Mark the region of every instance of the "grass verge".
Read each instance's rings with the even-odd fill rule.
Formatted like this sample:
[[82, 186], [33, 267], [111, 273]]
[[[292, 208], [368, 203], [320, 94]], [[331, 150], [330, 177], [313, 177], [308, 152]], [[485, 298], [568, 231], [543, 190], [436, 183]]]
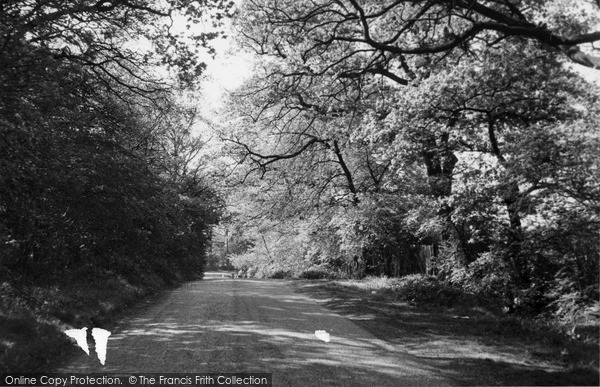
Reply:
[[598, 335], [576, 340], [555, 326], [544, 321], [527, 319], [506, 315], [492, 307], [484, 308], [473, 299], [444, 288], [439, 284], [418, 284], [413, 280], [369, 278], [363, 280], [315, 281], [295, 281], [297, 291], [308, 294], [318, 300], [328, 308], [350, 319], [377, 337], [425, 361], [459, 385], [600, 385]]
[[89, 268], [54, 276], [34, 279], [13, 277], [0, 280], [0, 373], [9, 372], [50, 372], [58, 365], [59, 361], [80, 351], [63, 332], [68, 329], [87, 327], [89, 332], [92, 327], [109, 328], [116, 318], [133, 305], [167, 287], [176, 284], [172, 282], [168, 283], [157, 275], [152, 273], [139, 273], [139, 281], [131, 281], [110, 271]]

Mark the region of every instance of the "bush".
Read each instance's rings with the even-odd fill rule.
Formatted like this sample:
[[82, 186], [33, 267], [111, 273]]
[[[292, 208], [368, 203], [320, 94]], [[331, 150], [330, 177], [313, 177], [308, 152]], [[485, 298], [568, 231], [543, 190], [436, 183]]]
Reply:
[[399, 278], [393, 278], [369, 276], [359, 281], [342, 281], [338, 284], [359, 288], [364, 290], [379, 291], [386, 291], [391, 292], [400, 300], [422, 304], [430, 304], [446, 306], [450, 307], [456, 304], [460, 298], [465, 298], [465, 294], [461, 289], [439, 279], [421, 274], [414, 274]]
[[273, 279], [285, 279], [290, 278], [292, 277], [292, 273], [290, 271], [284, 270], [278, 270], [268, 275], [267, 277]]
[[352, 283], [356, 286], [363, 289], [370, 290], [390, 290], [397, 289], [400, 282], [400, 278], [390, 278], [386, 276], [377, 276], [369, 275], [359, 281], [353, 281]]
[[304, 279], [312, 280], [325, 279], [331, 279], [335, 278], [335, 275], [325, 270], [321, 269], [314, 268], [312, 269], [308, 269], [300, 273], [299, 278]]
[[394, 289], [398, 296], [404, 300], [418, 303], [433, 304], [447, 306], [451, 306], [455, 304], [463, 293], [458, 288], [454, 287], [448, 283], [440, 281], [434, 277], [418, 274], [403, 277], [395, 284]]
[[252, 278], [259, 277], [258, 273], [259, 269], [257, 267], [253, 266], [249, 268], [248, 268], [245, 274], [245, 277], [248, 278]]

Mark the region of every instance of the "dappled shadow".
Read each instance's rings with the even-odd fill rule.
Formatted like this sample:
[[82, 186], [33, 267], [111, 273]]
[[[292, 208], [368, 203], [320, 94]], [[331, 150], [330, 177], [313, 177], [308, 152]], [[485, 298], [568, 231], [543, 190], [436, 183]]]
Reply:
[[401, 302], [392, 302], [390, 297], [354, 288], [337, 286], [333, 284], [298, 282], [295, 287], [300, 293], [310, 295], [318, 300], [325, 307], [350, 319], [380, 339], [417, 357], [431, 367], [438, 370], [446, 378], [463, 385], [599, 385], [599, 373], [591, 369], [568, 370], [552, 357], [557, 349], [548, 344], [539, 342], [516, 324], [511, 326], [494, 318], [472, 311], [418, 307]]
[[[81, 357], [59, 371], [78, 372], [273, 372], [276, 385], [372, 385], [383, 386], [412, 385], [448, 385], [454, 383], [439, 376], [439, 372], [426, 361], [406, 354], [367, 333], [346, 319], [323, 308], [305, 295], [292, 292], [286, 281], [214, 279], [210, 281], [196, 282], [172, 291], [157, 304], [123, 322], [110, 337], [106, 365], [102, 366], [92, 357]], [[331, 334], [331, 341], [327, 343], [315, 337], [315, 330], [325, 330]]]
[[487, 358], [464, 357], [454, 358], [442, 358], [438, 357], [431, 359], [444, 374], [465, 385], [525, 385], [548, 386], [582, 386], [589, 385], [598, 386], [598, 373], [590, 369], [578, 369], [550, 370], [522, 364], [503, 361], [497, 361]]

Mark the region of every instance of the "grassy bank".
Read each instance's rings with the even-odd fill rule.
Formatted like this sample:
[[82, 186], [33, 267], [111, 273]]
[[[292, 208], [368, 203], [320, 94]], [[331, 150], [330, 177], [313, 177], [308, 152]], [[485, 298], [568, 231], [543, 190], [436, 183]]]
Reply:
[[166, 280], [155, 273], [149, 271], [136, 273], [128, 278], [110, 271], [88, 268], [52, 276], [22, 277], [15, 275], [3, 277], [0, 281], [0, 372], [44, 372], [51, 371], [58, 361], [71, 354], [80, 351], [63, 332], [67, 329], [89, 327], [109, 328], [116, 317], [143, 299], [164, 289], [175, 285], [184, 279], [180, 276], [172, 275]]
[[598, 324], [587, 333], [578, 336], [549, 320], [533, 319], [506, 314], [492, 305], [483, 305], [478, 300], [429, 280], [408, 279], [367, 278], [363, 280], [313, 281], [297, 281], [297, 290], [320, 300], [327, 307], [347, 317], [377, 337], [421, 359], [462, 385], [600, 385], [599, 363]]

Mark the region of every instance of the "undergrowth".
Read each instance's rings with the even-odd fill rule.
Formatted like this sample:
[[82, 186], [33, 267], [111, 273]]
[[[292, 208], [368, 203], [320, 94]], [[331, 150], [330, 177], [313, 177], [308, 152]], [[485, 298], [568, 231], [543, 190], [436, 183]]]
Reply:
[[361, 280], [340, 280], [334, 282], [339, 286], [346, 286], [387, 295], [393, 299], [407, 302], [411, 304], [424, 306], [428, 305], [470, 310], [475, 310], [494, 315], [506, 322], [510, 320], [511, 325], [516, 324], [530, 330], [551, 332], [551, 335], [559, 335], [561, 340], [566, 337], [570, 340], [599, 343], [600, 339], [600, 320], [597, 315], [588, 314], [585, 319], [565, 319], [562, 310], [535, 315], [512, 313], [490, 296], [465, 291], [459, 287], [430, 276], [416, 274], [398, 278], [368, 276]]
[[52, 371], [60, 359], [73, 352], [74, 347], [71, 341], [63, 332], [68, 329], [78, 329], [84, 327], [105, 327], [121, 312], [144, 297], [154, 293], [161, 289], [178, 283], [184, 277], [171, 273], [166, 279], [150, 271], [139, 271], [128, 278], [108, 270], [93, 269], [89, 267], [62, 273], [58, 275], [33, 278], [6, 275], [0, 278], [0, 372], [45, 372]]

